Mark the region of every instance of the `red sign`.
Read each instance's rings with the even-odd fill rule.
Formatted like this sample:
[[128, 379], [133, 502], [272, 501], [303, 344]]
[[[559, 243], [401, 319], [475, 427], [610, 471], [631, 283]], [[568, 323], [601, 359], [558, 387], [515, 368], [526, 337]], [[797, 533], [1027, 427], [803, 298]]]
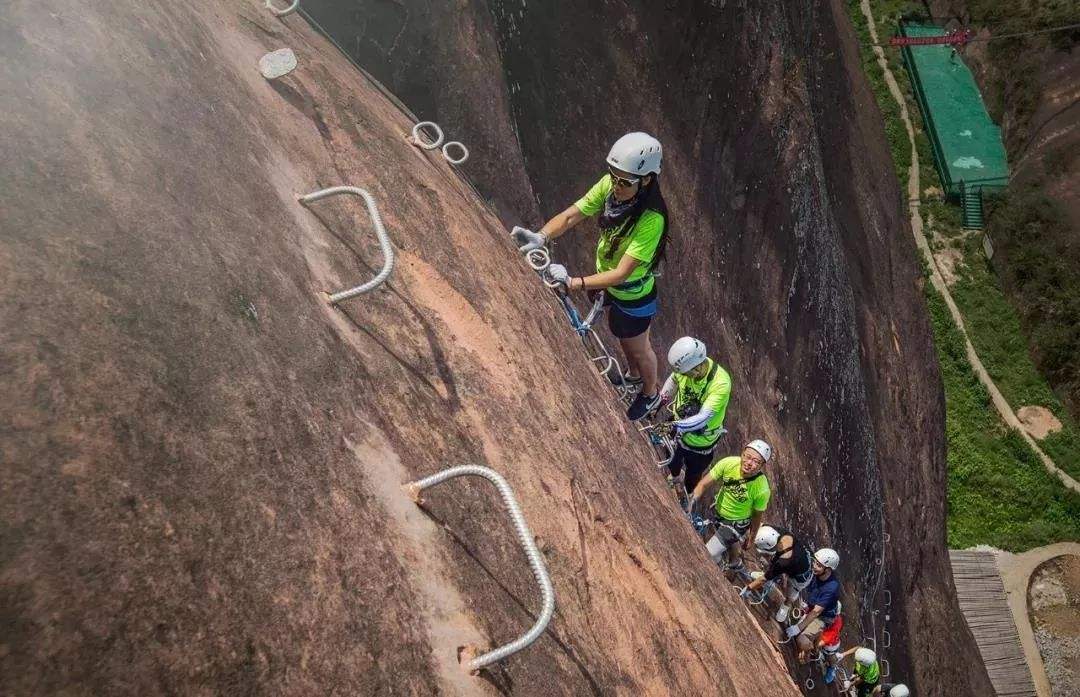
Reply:
[[969, 29], [963, 29], [954, 31], [948, 34], [939, 36], [924, 36], [920, 37], [894, 36], [890, 38], [889, 45], [894, 47], [903, 46], [928, 45], [960, 45], [965, 44], [973, 38], [973, 32]]

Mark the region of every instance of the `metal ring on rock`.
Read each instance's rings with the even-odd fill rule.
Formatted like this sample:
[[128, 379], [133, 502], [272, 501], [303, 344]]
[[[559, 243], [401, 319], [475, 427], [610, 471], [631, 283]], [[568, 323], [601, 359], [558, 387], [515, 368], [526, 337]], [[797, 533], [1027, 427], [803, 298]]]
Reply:
[[298, 9], [301, 0], [294, 0], [290, 6], [283, 10], [276, 9], [272, 4], [271, 0], [265, 0], [265, 5], [276, 17], [283, 17], [292, 13]]
[[[455, 141], [449, 141], [442, 146], [442, 152], [447, 161], [456, 166], [463, 164], [469, 159], [469, 151], [461, 142]], [[462, 152], [461, 157], [457, 159], [453, 158], [449, 153], [450, 146], [457, 146]]]
[[[443, 143], [444, 135], [442, 130], [437, 123], [430, 121], [424, 121], [416, 123], [412, 130], [412, 135], [413, 143], [425, 150], [433, 150], [439, 147]], [[433, 128], [437, 134], [436, 140], [432, 142], [427, 142], [423, 137], [422, 128], [426, 126]]]
[[526, 261], [534, 271], [541, 272], [547, 269], [551, 265], [550, 254], [546, 248], [540, 248], [531, 250], [525, 254]]
[[807, 690], [813, 690], [815, 686], [815, 682], [812, 677], [808, 677], [804, 683]]

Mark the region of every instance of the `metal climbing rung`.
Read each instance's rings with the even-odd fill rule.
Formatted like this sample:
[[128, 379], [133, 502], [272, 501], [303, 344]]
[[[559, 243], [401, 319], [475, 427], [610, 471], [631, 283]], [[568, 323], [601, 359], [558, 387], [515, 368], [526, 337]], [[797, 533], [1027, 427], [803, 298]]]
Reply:
[[589, 312], [583, 322], [583, 326], [590, 328], [592, 327], [603, 312], [604, 302], [604, 297], [603, 293], [598, 293]]
[[892, 597], [891, 592], [887, 589], [883, 589], [883, 593], [885, 594], [884, 605], [886, 607], [891, 607]]
[[891, 647], [891, 634], [888, 630], [882, 629], [882, 648], [886, 649]]
[[890, 668], [889, 661], [883, 658], [880, 660], [881, 670], [881, 677], [886, 678], [890, 677]]
[[420, 491], [460, 476], [479, 476], [492, 482], [499, 491], [542, 594], [542, 607], [536, 622], [526, 633], [517, 639], [469, 661], [466, 667], [471, 671], [476, 671], [490, 664], [503, 659], [529, 646], [543, 633], [553, 614], [555, 606], [554, 590], [543, 559], [512, 490], [507, 481], [499, 474], [488, 467], [473, 465], [465, 465], [451, 468], [403, 486], [419, 505]]
[[343, 194], [347, 194], [361, 197], [365, 203], [376, 233], [384, 259], [383, 267], [373, 279], [359, 286], [329, 295], [330, 304], [335, 304], [370, 291], [382, 284], [389, 276], [392, 271], [394, 263], [394, 252], [387, 232], [384, 226], [375, 201], [371, 194], [364, 189], [352, 186], [336, 186], [310, 193], [299, 197], [299, 202], [306, 206], [328, 197]]
[[265, 0], [265, 5], [276, 17], [284, 17], [294, 12], [299, 8], [300, 0], [294, 0], [291, 5], [283, 10], [279, 10], [273, 6], [271, 0]]

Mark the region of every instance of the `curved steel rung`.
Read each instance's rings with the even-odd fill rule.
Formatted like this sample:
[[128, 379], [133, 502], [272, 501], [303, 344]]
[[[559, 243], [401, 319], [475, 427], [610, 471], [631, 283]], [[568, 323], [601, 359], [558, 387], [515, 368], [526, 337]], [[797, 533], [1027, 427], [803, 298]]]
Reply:
[[403, 486], [419, 504], [419, 493], [425, 489], [459, 476], [477, 476], [485, 478], [496, 486], [508, 511], [519, 540], [541, 591], [542, 607], [536, 622], [525, 634], [511, 642], [469, 661], [467, 666], [472, 672], [500, 660], [527, 647], [543, 634], [553, 614], [555, 607], [554, 590], [543, 559], [512, 490], [507, 481], [499, 474], [487, 466], [465, 465], [451, 468]]
[[889, 661], [884, 658], [880, 659], [881, 669], [881, 673], [883, 678], [888, 678], [890, 675], [890, 668]]
[[882, 629], [882, 648], [891, 648], [891, 634], [888, 630]]
[[602, 291], [601, 293], [598, 293], [588, 314], [583, 322], [583, 326], [591, 328], [602, 314], [604, 307], [604, 295]]
[[384, 258], [383, 267], [373, 279], [359, 286], [332, 294], [328, 297], [331, 304], [336, 304], [372, 290], [386, 281], [392, 271], [394, 263], [394, 252], [387, 232], [384, 226], [375, 201], [371, 194], [364, 189], [352, 186], [336, 186], [310, 193], [299, 197], [299, 202], [305, 206], [335, 195], [346, 194], [361, 197], [364, 201], [375, 230]]

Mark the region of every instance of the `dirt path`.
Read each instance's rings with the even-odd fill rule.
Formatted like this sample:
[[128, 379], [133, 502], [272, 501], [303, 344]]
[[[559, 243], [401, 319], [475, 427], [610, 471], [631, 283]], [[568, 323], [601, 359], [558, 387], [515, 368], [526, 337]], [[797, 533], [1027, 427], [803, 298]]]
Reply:
[[1080, 543], [1066, 542], [1038, 548], [1019, 554], [1001, 551], [997, 552], [997, 562], [1007, 594], [1008, 603], [1015, 622], [1019, 638], [1034, 681], [1037, 693], [1041, 697], [1051, 697], [1052, 692], [1028, 613], [1028, 585], [1031, 576], [1042, 563], [1059, 556], [1071, 554], [1080, 556]]
[[1025, 428], [986, 371], [968, 337], [962, 316], [950, 293], [924, 234], [920, 206], [920, 182], [918, 152], [915, 143], [914, 131], [905, 99], [889, 67], [882, 48], [877, 45], [879, 41], [869, 0], [860, 0], [860, 8], [867, 21], [874, 51], [891, 95], [899, 105], [902, 120], [906, 129], [911, 147], [911, 163], [908, 175], [908, 197], [911, 225], [917, 246], [921, 250], [930, 270], [930, 278], [934, 287], [943, 297], [954, 321], [964, 338], [966, 354], [969, 362], [979, 379], [987, 389], [996, 409], [1007, 425], [1018, 431], [1036, 453], [1048, 471], [1074, 492], [1080, 493], [1080, 484], [1056, 465], [1041, 449]]

